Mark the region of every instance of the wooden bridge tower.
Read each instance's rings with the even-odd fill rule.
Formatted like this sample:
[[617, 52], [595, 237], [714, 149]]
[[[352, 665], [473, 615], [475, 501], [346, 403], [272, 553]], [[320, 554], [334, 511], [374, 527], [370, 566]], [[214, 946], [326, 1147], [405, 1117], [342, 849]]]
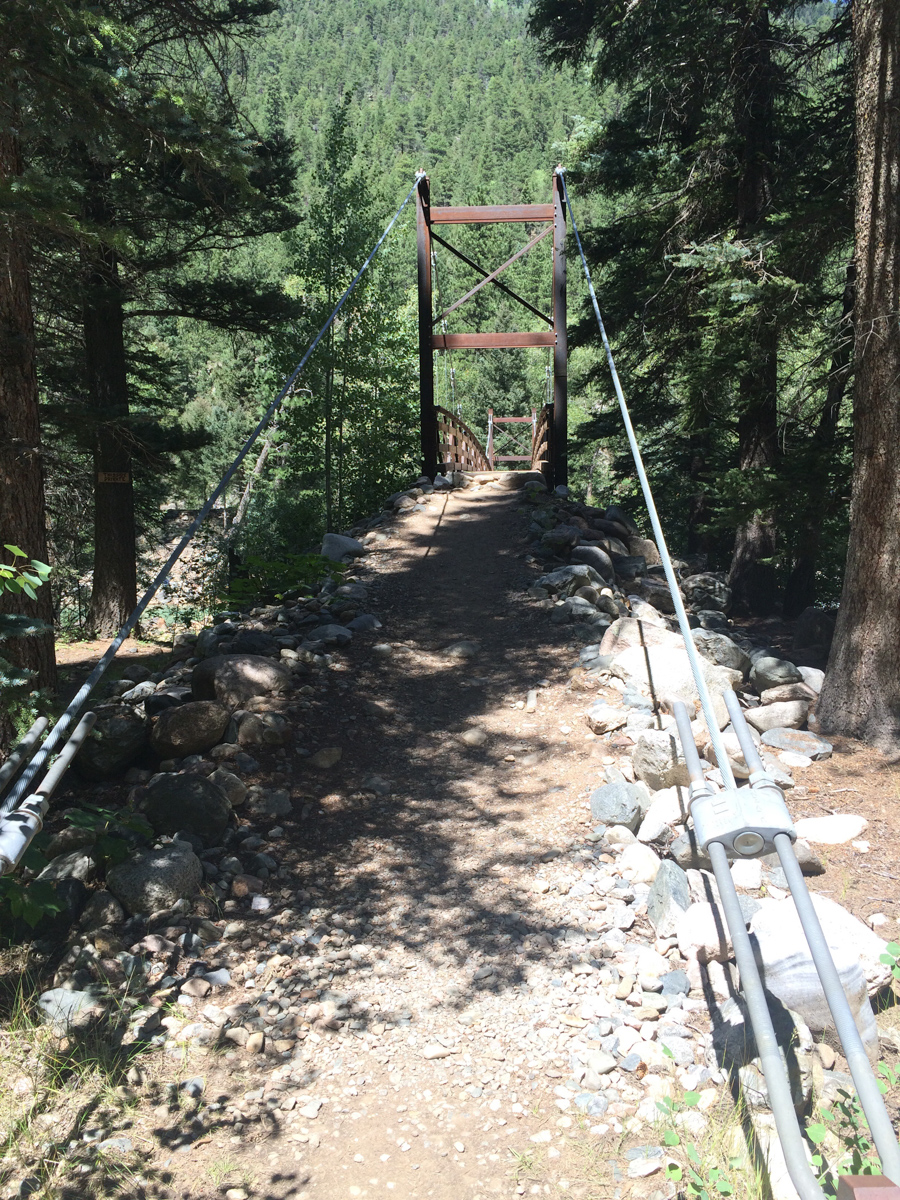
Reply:
[[[553, 399], [540, 424], [549, 424], [549, 457], [540, 462], [551, 486], [567, 483], [567, 319], [566, 310], [565, 207], [559, 174], [554, 170], [552, 204], [445, 207], [431, 207], [428, 176], [420, 175], [417, 191], [417, 253], [421, 439], [423, 472], [431, 478], [446, 467], [440, 452], [439, 413], [434, 401], [434, 354], [435, 350], [538, 347], [553, 347]], [[455, 333], [436, 333], [434, 327], [490, 283], [543, 321], [548, 328], [536, 331]], [[491, 271], [469, 258], [433, 229], [437, 225], [500, 223], [534, 223], [543, 227], [513, 256]], [[498, 279], [504, 270], [552, 234], [552, 316], [539, 310]], [[437, 243], [460, 259], [481, 278], [474, 287], [437, 317], [433, 317], [432, 244]]]

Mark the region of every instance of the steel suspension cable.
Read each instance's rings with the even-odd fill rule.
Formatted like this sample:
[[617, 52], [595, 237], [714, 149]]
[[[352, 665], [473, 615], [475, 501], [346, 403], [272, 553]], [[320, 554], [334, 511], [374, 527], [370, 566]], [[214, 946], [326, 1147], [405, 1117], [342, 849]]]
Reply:
[[566, 186], [564, 169], [557, 168], [567, 209], [572, 221], [572, 226], [613, 382], [627, 436], [673, 603], [715, 755], [726, 788], [733, 789], [737, 786], [715, 715], [710, 694], [702, 670], [700, 658], [692, 638], [689, 624], [649, 482], [608, 338]]
[[96, 666], [51, 730], [43, 744], [22, 772], [18, 780], [0, 805], [0, 816], [5, 816], [16, 809], [27, 795], [36, 777], [47, 765], [50, 757], [67, 738], [74, 721], [91, 692], [103, 676], [121, 645], [135, 626], [173, 567], [234, 476], [255, 442], [279, 409], [330, 326], [337, 317], [406, 207], [416, 190], [420, 177], [418, 173], [415, 181], [360, 268], [294, 369], [253, 430], [215, 489], [205, 503]]

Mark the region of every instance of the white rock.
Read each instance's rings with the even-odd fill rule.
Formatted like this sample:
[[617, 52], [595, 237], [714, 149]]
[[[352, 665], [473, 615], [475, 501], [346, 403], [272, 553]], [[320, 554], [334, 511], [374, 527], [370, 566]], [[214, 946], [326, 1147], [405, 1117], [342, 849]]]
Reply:
[[813, 843], [833, 845], [845, 844], [856, 838], [866, 829], [868, 822], [863, 816], [848, 814], [835, 814], [824, 817], [805, 818], [795, 822], [795, 828], [798, 835]]
[[797, 668], [802, 677], [803, 682], [814, 691], [819, 694], [823, 685], [825, 673], [819, 669], [810, 667], [800, 666]]
[[686, 823], [687, 816], [687, 788], [675, 786], [655, 792], [637, 834], [638, 840], [642, 842], [650, 842], [661, 836], [667, 826]]
[[686, 958], [692, 957], [703, 963], [714, 961], [724, 962], [731, 956], [732, 946], [724, 916], [719, 909], [708, 902], [694, 904], [678, 919], [676, 933], [680, 953]]
[[777, 757], [784, 766], [791, 769], [804, 769], [812, 766], [813, 760], [807, 756], [789, 751], [782, 751]]
[[807, 700], [794, 700], [768, 704], [746, 710], [745, 715], [747, 723], [761, 733], [776, 728], [791, 728], [800, 729], [806, 721], [810, 706]]
[[648, 846], [638, 842], [625, 848], [619, 860], [619, 869], [623, 876], [635, 883], [644, 883], [651, 884], [655, 878], [660, 868], [660, 860], [657, 854]]
[[733, 864], [731, 870], [732, 879], [736, 887], [748, 890], [759, 890], [762, 885], [762, 865], [758, 859], [736, 859]]
[[632, 759], [636, 775], [655, 791], [675, 786], [688, 786], [689, 776], [677, 733], [656, 729], [642, 732], [636, 742]]
[[[814, 1033], [833, 1027], [831, 1014], [793, 900], [765, 900], [751, 920], [750, 931], [766, 988], [788, 1008], [797, 1013]], [[813, 892], [812, 899], [858, 1029], [873, 1065], [878, 1060], [878, 1034], [867, 992], [868, 982], [860, 951], [874, 943], [883, 952], [884, 943], [861, 922], [835, 902]]]

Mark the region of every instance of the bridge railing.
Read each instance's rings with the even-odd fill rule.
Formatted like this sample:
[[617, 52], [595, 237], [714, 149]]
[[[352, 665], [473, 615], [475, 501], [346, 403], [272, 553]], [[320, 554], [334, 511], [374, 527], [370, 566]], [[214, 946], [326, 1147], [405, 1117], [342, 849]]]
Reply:
[[486, 453], [475, 434], [459, 417], [440, 406], [436, 406], [435, 410], [437, 421], [439, 460], [439, 471], [487, 471], [491, 469]]
[[552, 450], [554, 405], [549, 404], [542, 407], [538, 414], [537, 420], [534, 430], [531, 468], [542, 472], [549, 486], [551, 482], [553, 455]]

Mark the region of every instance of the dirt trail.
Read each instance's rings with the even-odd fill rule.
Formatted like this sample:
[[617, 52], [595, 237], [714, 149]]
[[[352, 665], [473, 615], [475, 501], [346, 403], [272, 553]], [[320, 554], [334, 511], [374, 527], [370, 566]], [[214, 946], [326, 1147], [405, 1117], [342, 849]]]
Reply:
[[[325, 677], [294, 743], [304, 751], [339, 745], [343, 758], [328, 774], [316, 773], [287, 751], [273, 760], [272, 782], [290, 785], [299, 820], [286, 819], [264, 848], [279, 855], [282, 871], [270, 894], [275, 905], [299, 896], [303, 915], [275, 928], [249, 924], [237, 961], [264, 963], [296, 925], [349, 932], [365, 952], [361, 967], [350, 956], [311, 969], [309, 999], [348, 1001], [356, 1017], [334, 1031], [311, 1031], [294, 1052], [253, 1058], [240, 1048], [206, 1057], [157, 1055], [149, 1070], [160, 1082], [204, 1078], [204, 1102], [275, 1108], [281, 1095], [292, 1095], [268, 1123], [218, 1126], [207, 1114], [205, 1134], [190, 1133], [178, 1104], [137, 1115], [130, 1133], [142, 1152], [146, 1195], [308, 1200], [385, 1196], [465, 1200], [496, 1195], [613, 1196], [611, 1166], [629, 1104], [595, 1127], [555, 1091], [571, 1074], [566, 1043], [588, 1023], [566, 1013], [587, 980], [571, 973], [587, 938], [567, 931], [564, 895], [534, 893], [534, 873], [588, 831], [587, 795], [602, 769], [582, 720], [583, 698], [565, 691], [571, 659], [563, 632], [523, 600], [530, 573], [522, 559], [527, 521], [517, 494], [489, 488], [435, 496], [428, 507], [395, 522], [358, 571], [384, 629], [357, 638]], [[248, 993], [237, 974], [230, 993], [213, 996], [220, 1007], [258, 996], [268, 974]], [[459, 640], [472, 643], [473, 657], [454, 657], [446, 648]], [[537, 713], [524, 712], [526, 694], [540, 685]], [[483, 745], [467, 745], [458, 735], [483, 729]], [[640, 1195], [667, 1195], [659, 1180]], [[378, 642], [392, 645], [388, 657], [372, 652]]]

